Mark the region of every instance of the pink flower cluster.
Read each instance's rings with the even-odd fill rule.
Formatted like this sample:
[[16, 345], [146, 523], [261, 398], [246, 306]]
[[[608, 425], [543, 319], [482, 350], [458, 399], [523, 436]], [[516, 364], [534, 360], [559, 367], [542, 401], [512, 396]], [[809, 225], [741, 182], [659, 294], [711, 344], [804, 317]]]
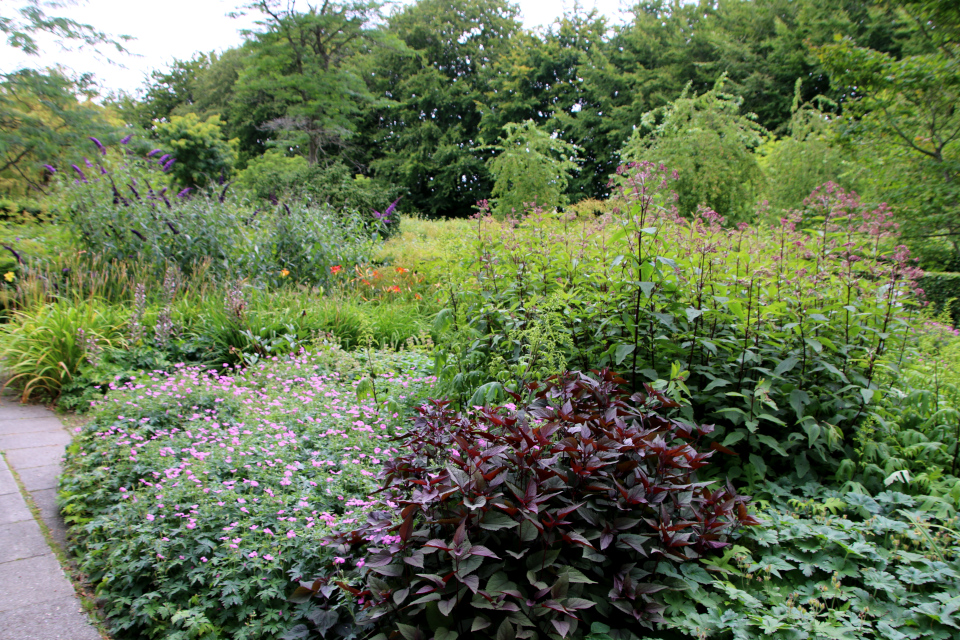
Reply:
[[[119, 453], [116, 472], [126, 474], [141, 468], [120, 490], [118, 497], [130, 518], [164, 534], [158, 542], [158, 558], [165, 560], [184, 550], [184, 535], [195, 537], [215, 533], [220, 543], [220, 555], [232, 553], [246, 563], [274, 564], [282, 561], [284, 548], [301, 544], [301, 538], [317, 541], [335, 526], [363, 519], [372, 502], [366, 496], [378, 487], [373, 481], [382, 462], [398, 451], [391, 444], [391, 433], [402, 427], [400, 418], [368, 400], [357, 401], [356, 381], [329, 371], [322, 356], [303, 352], [295, 357], [269, 360], [251, 368], [225, 367], [214, 369], [179, 365], [173, 373], [157, 372], [110, 386], [114, 390], [94, 409], [101, 427], [81, 446], [79, 457], [105, 451]], [[433, 377], [399, 371], [377, 376], [385, 394], [401, 400], [432, 385]], [[196, 549], [195, 562], [217, 562], [208, 549]]]

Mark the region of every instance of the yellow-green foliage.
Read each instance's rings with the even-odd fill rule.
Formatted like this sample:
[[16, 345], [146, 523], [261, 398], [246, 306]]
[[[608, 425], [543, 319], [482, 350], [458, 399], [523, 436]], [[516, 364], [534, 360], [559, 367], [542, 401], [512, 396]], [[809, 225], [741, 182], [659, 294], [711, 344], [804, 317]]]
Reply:
[[477, 225], [474, 221], [462, 219], [440, 220], [429, 220], [424, 218], [403, 216], [401, 220], [401, 231], [386, 242], [376, 255], [377, 260], [419, 272], [431, 283], [439, 282], [449, 275], [452, 269], [456, 269], [461, 257], [472, 250], [472, 241], [477, 237]]
[[236, 140], [228, 142], [223, 139], [219, 117], [215, 115], [202, 122], [196, 114], [189, 113], [184, 116], [172, 116], [170, 122], [158, 124], [156, 130], [163, 149], [173, 155], [176, 159], [169, 170], [171, 174], [180, 184], [191, 187], [207, 185], [211, 180], [216, 180], [221, 173], [230, 175], [236, 158]]

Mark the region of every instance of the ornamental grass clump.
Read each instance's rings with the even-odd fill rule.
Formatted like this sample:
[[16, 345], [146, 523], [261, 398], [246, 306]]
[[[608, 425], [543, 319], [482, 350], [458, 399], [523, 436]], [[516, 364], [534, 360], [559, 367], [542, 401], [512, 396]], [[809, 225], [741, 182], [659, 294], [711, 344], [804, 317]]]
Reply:
[[663, 417], [658, 410], [677, 404], [651, 387], [633, 395], [624, 388], [626, 381], [605, 370], [593, 376], [572, 372], [529, 387], [534, 401], [519, 410], [513, 403], [456, 414], [446, 401], [434, 401], [422, 407], [411, 431], [399, 437], [401, 454], [384, 464], [380, 475], [386, 487], [366, 523], [328, 538], [335, 552], [330, 571], [311, 583], [302, 583], [291, 599], [316, 602], [316, 609], [307, 615], [313, 624], [296, 627], [287, 637], [355, 637], [454, 638], [498, 638], [585, 637], [593, 626], [616, 638], [628, 638], [662, 620], [658, 591], [687, 588], [675, 570], [699, 565], [698, 558], [727, 545], [726, 536], [742, 525], [758, 524], [745, 508], [748, 498], [695, 477], [714, 452], [698, 451], [699, 438], [712, 430]]

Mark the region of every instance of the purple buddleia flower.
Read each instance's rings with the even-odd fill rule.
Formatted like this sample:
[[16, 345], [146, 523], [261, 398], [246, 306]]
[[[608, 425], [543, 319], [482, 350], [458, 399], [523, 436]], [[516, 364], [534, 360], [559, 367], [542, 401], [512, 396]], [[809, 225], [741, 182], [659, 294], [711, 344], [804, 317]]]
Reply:
[[57, 173], [57, 170], [52, 166], [48, 164], [43, 164], [45, 165], [41, 165], [50, 173], [53, 174]]
[[163, 152], [162, 151], [161, 149], [157, 148], [158, 149], [154, 149], [147, 154], [147, 157], [152, 157], [159, 153]]
[[140, 241], [145, 241], [145, 237], [140, 233], [136, 230], [131, 230], [134, 235], [135, 235], [142, 240]]
[[223, 188], [222, 192], [220, 194], [218, 199], [219, 203], [223, 203], [225, 200], [225, 195], [227, 191], [227, 190], [231, 183], [226, 183]]
[[91, 162], [90, 160], [85, 157], [83, 157], [83, 160], [88, 168], [92, 168], [94, 166]]
[[170, 228], [174, 235], [179, 235], [180, 232], [178, 231], [170, 221], [165, 221], [165, 224]]
[[172, 154], [163, 154], [158, 160], [159, 163], [163, 164], [168, 158], [172, 157]]
[[120, 140], [120, 144], [121, 144], [125, 145], [129, 143], [132, 138], [132, 134], [128, 134], [128, 135], [124, 137]]
[[106, 149], [104, 146], [96, 137], [90, 136], [89, 138], [95, 145], [102, 155], [106, 155]]
[[136, 190], [132, 184], [128, 184], [128, 187], [130, 190], [139, 201], [140, 198], [139, 194]]
[[100, 166], [100, 171], [102, 175], [107, 175], [107, 173], [106, 169], [102, 166]]
[[168, 172], [169, 170], [176, 161], [176, 158], [172, 158], [165, 163], [162, 167], [163, 172]]
[[384, 213], [385, 216], [390, 216], [395, 209], [398, 203], [403, 196], [401, 196], [391, 203]]
[[86, 180], [85, 176], [82, 171], [76, 164], [72, 164], [71, 166], [85, 183]]
[[177, 195], [178, 198], [182, 199], [186, 197], [192, 190], [192, 188], [188, 187], [180, 191]]
[[389, 205], [385, 212], [381, 213], [375, 209], [373, 212], [374, 217], [379, 221], [385, 224], [390, 224], [390, 216], [395, 209], [397, 204], [402, 197], [396, 199], [394, 202]]

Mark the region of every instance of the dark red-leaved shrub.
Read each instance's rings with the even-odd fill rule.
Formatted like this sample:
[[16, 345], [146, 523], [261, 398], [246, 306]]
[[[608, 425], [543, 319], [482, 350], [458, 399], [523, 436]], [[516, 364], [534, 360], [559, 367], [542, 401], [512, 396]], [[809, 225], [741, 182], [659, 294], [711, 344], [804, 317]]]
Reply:
[[663, 574], [727, 544], [724, 536], [743, 524], [756, 524], [745, 508], [748, 498], [695, 478], [713, 453], [697, 451], [698, 436], [710, 432], [658, 415], [657, 410], [675, 403], [652, 388], [631, 395], [617, 376], [603, 370], [590, 376], [574, 372], [531, 387], [533, 402], [520, 410], [512, 405], [483, 409], [469, 415], [454, 413], [445, 402], [435, 401], [422, 407], [411, 431], [399, 438], [404, 453], [384, 466], [383, 511], [374, 512], [366, 525], [329, 539], [337, 554], [331, 574], [300, 586], [291, 599], [315, 604], [308, 617], [311, 624], [295, 628], [289, 637], [369, 637], [417, 639], [583, 637], [596, 622], [606, 625], [612, 638], [632, 638], [661, 619], [657, 593], [668, 586]]

